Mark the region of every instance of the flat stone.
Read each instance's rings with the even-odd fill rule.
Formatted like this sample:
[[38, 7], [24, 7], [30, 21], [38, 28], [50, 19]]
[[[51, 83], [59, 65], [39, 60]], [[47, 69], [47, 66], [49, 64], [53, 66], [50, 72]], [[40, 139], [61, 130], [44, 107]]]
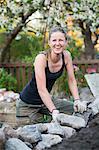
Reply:
[[89, 102], [93, 102], [94, 101], [94, 97], [90, 90], [88, 86], [86, 87], [80, 88], [79, 91], [81, 101], [85, 101], [89, 103]]
[[99, 113], [99, 96], [97, 97], [96, 98], [90, 105], [87, 106], [92, 109], [93, 115], [95, 115]]
[[86, 123], [84, 119], [80, 117], [71, 115], [63, 114], [65, 113], [60, 113], [58, 116], [58, 121], [59, 121], [61, 125], [67, 126], [77, 129], [79, 129], [86, 126]]
[[42, 141], [39, 142], [36, 146], [36, 150], [42, 150], [46, 148], [50, 148], [50, 147], [59, 143], [62, 142], [62, 138], [58, 135], [46, 134], [42, 134]]
[[23, 142], [19, 139], [15, 138], [11, 138], [6, 142], [5, 146], [5, 150], [33, 150], [30, 148]]
[[41, 140], [42, 140], [42, 138], [41, 134], [38, 130], [36, 126], [31, 126], [33, 127], [29, 126], [31, 127], [26, 126], [28, 127], [21, 127], [16, 130], [17, 131], [17, 135], [26, 142], [28, 142], [32, 144], [37, 142]]
[[64, 132], [64, 137], [67, 139], [71, 137], [72, 135], [76, 134], [76, 130], [71, 127], [61, 126]]
[[57, 135], [64, 136], [64, 131], [59, 123], [46, 123], [46, 125], [48, 128], [48, 129], [47, 133]]
[[96, 73], [92, 74], [87, 74], [86, 73], [85, 78], [89, 86], [91, 91], [94, 96], [95, 97], [99, 97], [99, 73]]

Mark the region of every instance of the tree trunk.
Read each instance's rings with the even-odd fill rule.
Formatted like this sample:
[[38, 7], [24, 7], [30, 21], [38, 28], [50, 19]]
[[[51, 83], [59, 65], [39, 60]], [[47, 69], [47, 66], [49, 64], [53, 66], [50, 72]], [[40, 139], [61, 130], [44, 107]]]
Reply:
[[24, 16], [22, 16], [22, 20], [21, 21], [16, 27], [6, 38], [4, 45], [0, 50], [0, 58], [1, 62], [4, 62], [6, 57], [9, 50], [9, 46], [10, 46], [12, 42], [20, 31], [22, 30], [22, 28], [25, 24], [25, 23], [29, 16], [31, 16], [36, 10], [37, 12], [37, 9], [33, 9], [33, 10], [29, 12]]
[[88, 24], [85, 30], [84, 38], [85, 48], [85, 54], [86, 58], [93, 59], [94, 59], [95, 55], [95, 51], [93, 41], [92, 43], [91, 32], [89, 27]]
[[86, 24], [86, 28], [84, 28], [84, 24], [81, 20], [79, 23], [79, 24], [81, 28], [83, 36], [84, 36], [84, 40], [85, 50], [85, 58], [92, 59], [94, 59], [95, 55], [95, 53], [94, 44], [92, 40], [90, 28], [89, 24]]

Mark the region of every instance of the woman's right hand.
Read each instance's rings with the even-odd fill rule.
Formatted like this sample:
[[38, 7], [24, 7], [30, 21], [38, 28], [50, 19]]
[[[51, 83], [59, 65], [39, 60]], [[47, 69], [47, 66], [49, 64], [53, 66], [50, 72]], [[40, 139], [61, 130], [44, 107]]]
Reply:
[[54, 122], [58, 122], [59, 110], [55, 109], [52, 111], [52, 118]]

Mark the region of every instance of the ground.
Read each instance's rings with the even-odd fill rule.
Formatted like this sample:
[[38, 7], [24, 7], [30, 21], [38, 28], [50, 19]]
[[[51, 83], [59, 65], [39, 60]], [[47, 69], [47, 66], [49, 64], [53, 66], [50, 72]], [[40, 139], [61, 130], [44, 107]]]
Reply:
[[67, 140], [65, 139], [64, 138], [62, 143], [52, 147], [52, 148], [46, 150], [99, 150], [99, 114], [97, 114], [89, 123], [87, 128], [83, 128], [79, 131], [78, 132], [75, 136], [74, 134], [70, 139]]

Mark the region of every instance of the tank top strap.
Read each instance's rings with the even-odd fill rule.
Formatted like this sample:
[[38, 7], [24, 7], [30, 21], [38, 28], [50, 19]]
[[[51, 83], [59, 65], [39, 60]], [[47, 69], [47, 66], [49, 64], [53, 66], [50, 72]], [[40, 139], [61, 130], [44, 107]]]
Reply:
[[[62, 52], [62, 59], [63, 63], [62, 67], [66, 67], [65, 61], [64, 58], [64, 54]], [[48, 68], [48, 53], [44, 54], [46, 55], [46, 62]]]
[[66, 66], [64, 58], [64, 54], [62, 52], [62, 55], [63, 67], [67, 67]]

